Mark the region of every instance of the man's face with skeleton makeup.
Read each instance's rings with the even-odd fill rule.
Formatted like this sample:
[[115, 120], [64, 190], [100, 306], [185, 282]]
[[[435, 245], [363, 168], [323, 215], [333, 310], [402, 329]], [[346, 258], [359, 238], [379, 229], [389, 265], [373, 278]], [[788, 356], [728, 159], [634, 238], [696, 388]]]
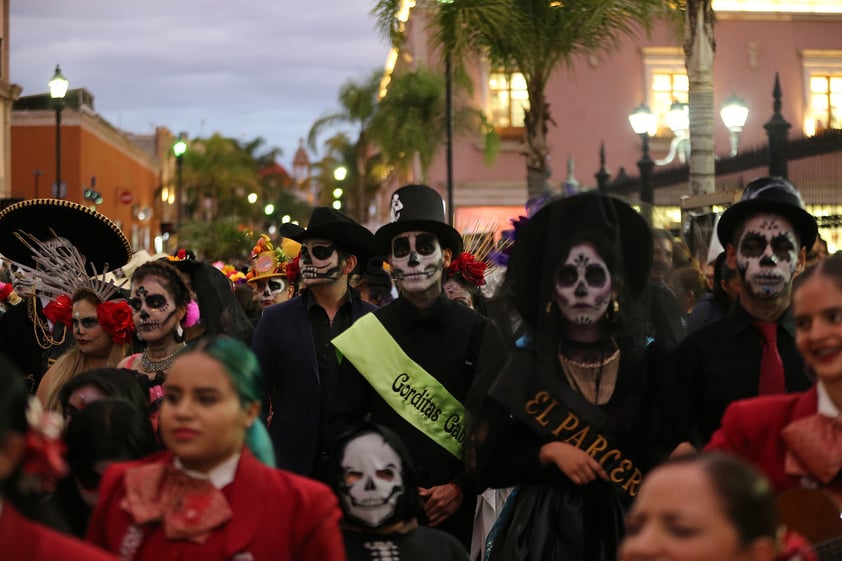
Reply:
[[174, 332], [179, 322], [184, 315], [184, 310], [180, 310], [175, 304], [166, 282], [158, 276], [148, 276], [131, 283], [131, 297], [128, 302], [133, 310], [133, 320], [137, 329], [137, 334], [139, 338], [147, 342], [160, 340]]
[[413, 231], [400, 234], [393, 239], [390, 263], [394, 276], [399, 284], [400, 290], [412, 294], [419, 294], [441, 285], [443, 271], [446, 265], [444, 260], [449, 260], [449, 250], [443, 250], [436, 236], [430, 232]]
[[571, 249], [565, 261], [561, 264], [556, 273], [555, 284], [556, 301], [564, 317], [571, 323], [578, 326], [589, 326], [595, 324], [605, 313], [611, 300], [612, 280], [606, 263], [590, 244], [584, 243], [575, 246]]
[[402, 472], [403, 468], [401, 458], [380, 434], [371, 432], [362, 434], [349, 441], [345, 448], [341, 463], [343, 481], [340, 487], [340, 497], [345, 511], [356, 520], [371, 527], [377, 527], [388, 521], [395, 515], [398, 501], [405, 491], [403, 483]]
[[801, 259], [798, 239], [792, 224], [780, 215], [763, 213], [747, 219], [736, 248], [729, 246], [730, 254], [735, 254], [737, 269], [740, 273], [744, 289], [750, 295], [760, 299], [775, 299], [786, 293], [792, 282], [794, 275], [801, 267]]
[[300, 253], [300, 268], [302, 281], [306, 287], [333, 283], [342, 276], [342, 263], [338, 252], [333, 242], [321, 239], [308, 239], [303, 241]]
[[270, 278], [257, 280], [251, 283], [254, 294], [254, 299], [262, 309], [271, 305], [289, 300], [290, 296], [289, 285], [284, 277], [272, 277]]

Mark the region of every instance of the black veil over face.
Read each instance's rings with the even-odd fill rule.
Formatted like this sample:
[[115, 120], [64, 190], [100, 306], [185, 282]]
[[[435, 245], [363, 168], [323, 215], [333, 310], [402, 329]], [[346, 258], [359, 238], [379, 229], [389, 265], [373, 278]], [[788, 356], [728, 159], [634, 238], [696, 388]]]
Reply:
[[352, 524], [364, 527], [371, 527], [366, 522], [356, 519], [346, 508], [341, 498], [346, 492], [342, 462], [347, 445], [358, 437], [371, 433], [380, 435], [383, 439], [396, 453], [401, 460], [402, 468], [403, 493], [398, 500], [394, 514], [379, 526], [386, 526], [399, 522], [407, 522], [419, 517], [421, 512], [417, 480], [413, 466], [413, 462], [405, 446], [398, 436], [386, 427], [366, 421], [358, 424], [342, 434], [336, 440], [332, 456], [333, 460], [330, 473], [330, 484], [336, 494], [340, 499], [340, 504], [343, 509], [345, 519]]
[[549, 335], [554, 329], [557, 313], [547, 314], [548, 304], [552, 303], [557, 269], [566, 258], [571, 248], [579, 243], [590, 243], [606, 262], [622, 308], [631, 308], [645, 287], [652, 259], [652, 242], [651, 231], [643, 218], [630, 206], [616, 198], [594, 194], [581, 194], [551, 202], [535, 214], [519, 231], [513, 247], [506, 277], [511, 301], [525, 322], [538, 333]]

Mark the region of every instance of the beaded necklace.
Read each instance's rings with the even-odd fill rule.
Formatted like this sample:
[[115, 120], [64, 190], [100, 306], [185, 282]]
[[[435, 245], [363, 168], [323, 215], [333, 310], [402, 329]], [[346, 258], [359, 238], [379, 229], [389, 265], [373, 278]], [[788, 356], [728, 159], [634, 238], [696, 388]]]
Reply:
[[186, 347], [186, 343], [182, 343], [168, 356], [159, 360], [150, 359], [148, 355], [148, 349], [144, 350], [141, 356], [141, 365], [145, 371], [152, 373], [165, 371], [169, 369], [177, 355]]

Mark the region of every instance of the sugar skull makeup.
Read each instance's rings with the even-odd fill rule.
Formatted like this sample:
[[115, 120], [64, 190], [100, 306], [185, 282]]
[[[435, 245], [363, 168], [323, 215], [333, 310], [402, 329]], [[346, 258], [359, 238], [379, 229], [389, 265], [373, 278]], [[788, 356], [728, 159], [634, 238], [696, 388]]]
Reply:
[[773, 214], [761, 214], [750, 218], [745, 223], [743, 232], [736, 249], [737, 267], [741, 275], [744, 288], [753, 296], [764, 299], [778, 298], [790, 285], [798, 265], [799, 244], [792, 225], [783, 217]]
[[564, 317], [574, 325], [584, 326], [593, 325], [606, 313], [611, 297], [612, 281], [606, 263], [590, 244], [580, 244], [571, 248], [569, 255], [556, 272], [555, 285], [556, 301]]
[[305, 286], [311, 286], [321, 284], [328, 284], [335, 281], [341, 276], [340, 257], [334, 244], [327, 240], [313, 239], [303, 241], [300, 253], [301, 257], [300, 262], [301, 277]]
[[396, 514], [399, 499], [405, 491], [403, 483], [401, 458], [379, 433], [365, 433], [348, 442], [345, 448], [341, 463], [343, 481], [340, 487], [340, 498], [346, 512], [356, 520], [371, 527], [378, 527]]
[[437, 237], [432, 233], [415, 231], [401, 234], [393, 239], [390, 264], [394, 275], [399, 283], [400, 290], [410, 293], [422, 293], [441, 282], [444, 267], [443, 252]]
[[470, 293], [458, 282], [454, 280], [450, 280], [445, 282], [443, 287], [444, 291], [448, 298], [471, 309], [474, 309], [473, 299]]
[[254, 293], [254, 300], [263, 308], [267, 307], [274, 304], [283, 302], [289, 299], [287, 291], [288, 284], [285, 278], [281, 277], [273, 277], [275, 278], [261, 279], [253, 282], [252, 286]]
[[175, 328], [173, 321], [179, 321], [176, 317], [179, 308], [174, 304], [165, 284], [161, 279], [155, 276], [149, 276], [132, 283], [132, 297], [127, 301], [133, 310], [133, 317], [139, 338], [146, 340], [154, 340]]

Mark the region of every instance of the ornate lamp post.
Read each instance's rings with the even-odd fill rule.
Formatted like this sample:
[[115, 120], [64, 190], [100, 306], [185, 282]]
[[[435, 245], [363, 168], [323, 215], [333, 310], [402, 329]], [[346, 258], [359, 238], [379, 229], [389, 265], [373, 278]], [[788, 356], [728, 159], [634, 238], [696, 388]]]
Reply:
[[64, 193], [62, 188], [61, 175], [61, 115], [64, 105], [64, 100], [69, 84], [68, 80], [61, 74], [60, 66], [57, 63], [54, 75], [48, 84], [50, 95], [54, 102], [56, 118], [56, 185], [54, 193], [55, 198], [63, 199]]
[[727, 99], [720, 111], [720, 115], [730, 134], [730, 156], [737, 156], [739, 145], [739, 136], [746, 122], [749, 111], [747, 104], [743, 99], [733, 94], [731, 97]]
[[174, 155], [176, 159], [176, 187], [177, 191], [176, 195], [177, 207], [177, 227], [180, 228], [183, 217], [183, 209], [184, 201], [182, 181], [183, 171], [183, 159], [187, 149], [187, 143], [185, 139], [185, 134], [181, 133], [177, 141], [173, 144], [172, 149]]
[[649, 155], [649, 138], [657, 131], [657, 122], [656, 117], [644, 102], [628, 116], [632, 130], [642, 138], [642, 157], [637, 163], [640, 175], [640, 199], [643, 209], [642, 213], [651, 226], [652, 206], [654, 202], [653, 181], [653, 170], [655, 163]]

